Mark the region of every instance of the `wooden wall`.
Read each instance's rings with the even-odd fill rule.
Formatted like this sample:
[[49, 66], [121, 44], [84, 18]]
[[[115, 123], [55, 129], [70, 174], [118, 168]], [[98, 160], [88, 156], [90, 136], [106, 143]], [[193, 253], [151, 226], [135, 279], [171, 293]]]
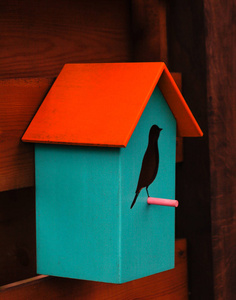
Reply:
[[168, 36], [169, 66], [172, 71], [182, 71], [182, 78], [183, 92], [204, 133], [204, 137], [200, 139], [185, 139], [184, 144], [184, 162], [177, 165], [177, 198], [182, 200], [183, 205], [177, 210], [176, 231], [177, 236], [186, 236], [188, 241], [189, 285], [191, 299], [235, 299], [236, 261], [235, 251], [236, 247], [236, 219], [235, 215], [236, 209], [236, 168], [235, 164], [236, 134], [236, 91], [234, 82], [236, 81], [236, 62], [234, 58], [236, 51], [235, 35], [236, 25], [233, 15], [235, 11], [235, 1], [221, 1], [217, 2], [211, 0], [199, 1], [175, 0], [169, 2], [169, 6], [167, 22], [168, 26]]
[[212, 240], [213, 258], [214, 272], [214, 288], [216, 299], [234, 299], [236, 294], [236, 185], [236, 78], [236, 25], [235, 18], [236, 8], [235, 1], [220, 1], [216, 4], [208, 0], [204, 0], [205, 21], [205, 25], [207, 29], [206, 39], [207, 79], [207, 93], [208, 115], [210, 165], [211, 183], [210, 181], [211, 194]]
[[0, 26], [1, 30], [0, 35], [1, 40], [0, 55], [1, 64], [0, 75], [1, 79], [25, 77], [53, 77], [57, 76], [65, 62], [117, 62], [130, 60], [129, 17], [129, 8], [126, 1], [122, 0], [116, 0], [112, 1], [106, 0], [81, 0], [77, 1], [73, 0], [33, 0], [24, 0], [20, 1], [16, 0], [8, 0], [0, 2]]

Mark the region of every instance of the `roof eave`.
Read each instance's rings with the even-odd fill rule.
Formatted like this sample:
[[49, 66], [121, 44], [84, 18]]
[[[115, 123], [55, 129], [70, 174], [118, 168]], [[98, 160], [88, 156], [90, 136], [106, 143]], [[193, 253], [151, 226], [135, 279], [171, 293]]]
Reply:
[[177, 124], [177, 136], [184, 137], [199, 137], [203, 136], [203, 133], [187, 104], [182, 95], [178, 87], [170, 73], [165, 65], [164, 66], [163, 72], [157, 84], [160, 89], [170, 108], [172, 112], [175, 117]]

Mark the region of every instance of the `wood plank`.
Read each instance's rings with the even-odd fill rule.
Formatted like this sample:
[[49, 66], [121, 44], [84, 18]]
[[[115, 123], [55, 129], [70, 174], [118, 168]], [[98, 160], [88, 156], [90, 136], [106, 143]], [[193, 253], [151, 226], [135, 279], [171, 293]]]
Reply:
[[3, 300], [14, 299], [18, 300], [29, 299], [81, 299], [85, 300], [96, 299], [100, 299], [104, 300], [109, 299], [128, 299], [157, 299], [161, 300], [170, 299], [180, 300], [188, 299], [187, 276], [186, 239], [176, 240], [176, 265], [174, 269], [133, 281], [119, 285], [87, 281], [50, 277], [39, 276], [32, 280], [8, 285], [0, 288], [0, 298]]
[[77, 1], [71, 0], [24, 0], [20, 1], [16, 0], [0, 1], [0, 39], [1, 43], [0, 52], [1, 67], [0, 72], [0, 78], [3, 79], [21, 77], [55, 77], [65, 63], [92, 62], [111, 62], [126, 61], [130, 60], [129, 6], [126, 0], [99, 0], [101, 1], [92, 0], [88, 1], [84, 0]]
[[[53, 78], [31, 78], [26, 79], [18, 79], [0, 80], [0, 129], [1, 146], [0, 159], [0, 191], [3, 191], [20, 188], [34, 186], [34, 146], [31, 144], [21, 142], [21, 138], [28, 125], [51, 86], [54, 80]], [[174, 72], [173, 76], [179, 86], [181, 83], [181, 75]]]
[[176, 166], [176, 198], [181, 203], [176, 211], [176, 237], [187, 237], [188, 243], [189, 291], [192, 300], [205, 300], [214, 299], [213, 288], [213, 281], [211, 237], [211, 211], [209, 165], [208, 132], [207, 107], [206, 89], [205, 28], [203, 1], [174, 0], [168, 3], [167, 15], [168, 33], [168, 51], [169, 55], [168, 60], [170, 70], [182, 73], [182, 77], [183, 87], [182, 92], [190, 108], [204, 133], [203, 138], [188, 138], [184, 139], [184, 161]]
[[166, 2], [161, 0], [157, 1], [158, 0], [131, 0], [132, 23], [133, 43], [133, 59], [136, 61], [159, 61], [163, 62], [168, 63], [167, 38], [166, 13]]
[[20, 79], [0, 80], [0, 129], [1, 146], [0, 159], [0, 191], [3, 191], [20, 188], [34, 185], [34, 156], [33, 152], [34, 146], [21, 142], [21, 138], [24, 132], [40, 104], [44, 98], [54, 79], [46, 78], [36, 79]]
[[235, 256], [236, 246], [236, 153], [236, 88], [235, 84], [236, 80], [236, 62], [235, 58], [236, 48], [236, 25], [235, 21], [232, 17], [232, 12], [235, 11], [235, 1], [221, 1], [216, 4], [208, 0], [204, 0], [205, 18], [205, 25], [207, 30], [206, 43], [207, 67], [207, 91], [208, 113], [209, 135], [210, 163], [211, 189], [212, 242], [213, 250], [214, 282], [214, 291], [217, 299], [234, 299], [236, 294], [236, 287], [235, 283], [236, 275], [236, 260]]

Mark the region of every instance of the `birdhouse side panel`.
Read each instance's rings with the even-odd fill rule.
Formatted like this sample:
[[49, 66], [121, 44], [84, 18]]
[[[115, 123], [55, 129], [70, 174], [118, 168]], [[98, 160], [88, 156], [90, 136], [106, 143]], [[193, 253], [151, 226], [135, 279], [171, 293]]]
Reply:
[[119, 282], [120, 271], [119, 266], [119, 193], [119, 149], [113, 149], [94, 147], [86, 147], [51, 145], [40, 144], [35, 146], [36, 164], [36, 219], [37, 241], [37, 270], [38, 274], [44, 274], [81, 279], [109, 282]]
[[[158, 164], [158, 170], [154, 181], [150, 183], [148, 190], [150, 197], [154, 197], [170, 199], [175, 199], [175, 164], [176, 142], [176, 121], [170, 109], [158, 87], [156, 87], [142, 115], [130, 140], [126, 148], [121, 150], [121, 247], [121, 282], [132, 280], [170, 269], [174, 267], [174, 250], [175, 228], [175, 209], [172, 207], [159, 206], [147, 204], [147, 193], [145, 187], [142, 188], [132, 209], [130, 207], [135, 195], [140, 176], [146, 185], [145, 174], [140, 175], [141, 169], [155, 173], [155, 164]], [[142, 162], [150, 140], [149, 134], [151, 129], [154, 124], [161, 128], [159, 138], [153, 143], [158, 145], [158, 149], [159, 155], [158, 160], [152, 157], [147, 163], [150, 166], [143, 167]]]

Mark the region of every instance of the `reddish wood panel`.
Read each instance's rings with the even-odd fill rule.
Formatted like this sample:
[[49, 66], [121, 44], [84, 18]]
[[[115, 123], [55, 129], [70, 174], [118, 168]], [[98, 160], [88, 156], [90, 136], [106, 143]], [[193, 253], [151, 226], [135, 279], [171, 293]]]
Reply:
[[0, 2], [0, 43], [1, 41], [0, 54], [1, 65], [0, 74], [0, 78], [33, 77], [57, 76], [60, 70], [65, 63], [88, 62], [102, 62], [125, 61], [130, 59], [129, 13], [129, 6], [127, 1], [123, 0], [102, 0], [98, 1], [94, 0], [87, 1], [61, 0], [9, 0]]
[[174, 269], [161, 273], [126, 283], [119, 285], [94, 282], [61, 278], [40, 276], [25, 282], [18, 283], [2, 287], [0, 290], [0, 298], [3, 300], [40, 299], [84, 299], [82, 300], [101, 299], [103, 300], [108, 299], [128, 299], [156, 299], [165, 300], [170, 299], [181, 300], [188, 299], [187, 280], [186, 246], [186, 240], [177, 240], [175, 253], [176, 261], [176, 265]]
[[0, 164], [0, 191], [3, 191], [20, 188], [34, 185], [34, 162], [33, 145], [26, 144], [20, 141], [24, 132], [40, 104], [45, 96], [53, 81], [53, 79], [42, 78], [44, 79], [19, 79], [1, 80], [0, 83], [0, 135], [1, 141]]
[[236, 62], [235, 58], [236, 48], [235, 36], [236, 32], [236, 23], [232, 16], [233, 10], [235, 13], [235, 1], [222, 1], [215, 3], [208, 0], [204, 0], [205, 16], [205, 24], [207, 29], [206, 44], [207, 66], [207, 91], [209, 135], [210, 163], [211, 189], [212, 240], [213, 249], [214, 283], [215, 299], [234, 299], [236, 294], [236, 287], [235, 283], [236, 277], [236, 88], [235, 84], [236, 80]]
[[133, 59], [136, 61], [160, 61], [168, 63], [167, 38], [166, 13], [166, 2], [161, 0], [131, 0], [132, 22], [132, 28], [133, 50]]

